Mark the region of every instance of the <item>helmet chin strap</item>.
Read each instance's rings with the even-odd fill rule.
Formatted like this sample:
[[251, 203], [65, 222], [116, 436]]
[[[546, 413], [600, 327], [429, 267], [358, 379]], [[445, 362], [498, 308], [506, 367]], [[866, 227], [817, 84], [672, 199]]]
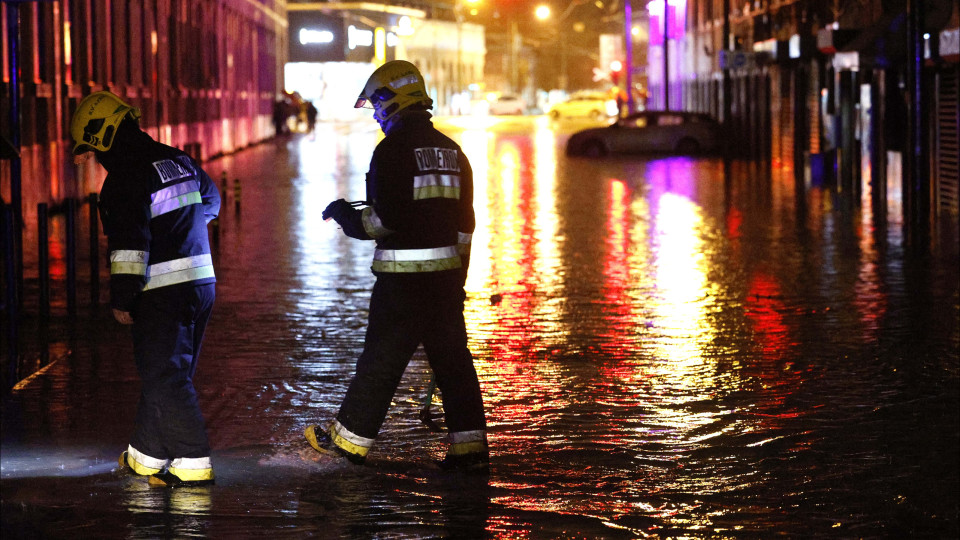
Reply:
[[397, 113], [383, 120], [383, 110], [377, 109], [373, 115], [376, 120], [384, 133], [386, 133], [397, 117]]

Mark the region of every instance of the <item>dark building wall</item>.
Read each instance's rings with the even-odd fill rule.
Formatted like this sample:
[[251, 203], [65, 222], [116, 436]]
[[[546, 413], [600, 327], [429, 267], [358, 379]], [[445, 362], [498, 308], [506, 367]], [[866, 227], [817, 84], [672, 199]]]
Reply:
[[[200, 160], [231, 152], [272, 136], [271, 105], [282, 88], [282, 67], [287, 55], [286, 1], [276, 0], [63, 0], [54, 2], [1, 3], [3, 80], [0, 86], [0, 133], [10, 139], [11, 70], [9, 17], [11, 10], [19, 10], [20, 47], [17, 62], [20, 68], [22, 187], [25, 218], [38, 202], [55, 202], [98, 190], [103, 177], [92, 171], [83, 179], [71, 161], [69, 121], [80, 99], [97, 90], [109, 90], [143, 110], [142, 127], [161, 142], [186, 149]], [[10, 160], [0, 160], [0, 193], [5, 201], [11, 201]]]
[[[724, 13], [724, 0], [688, 1], [686, 38], [695, 72], [686, 87], [699, 88], [723, 77], [716, 59], [716, 49], [726, 42], [722, 28], [728, 22], [734, 50], [753, 55], [747, 68], [731, 69], [731, 126], [740, 133], [774, 133], [773, 137], [750, 137], [738, 157], [770, 157], [775, 165], [799, 169], [810, 167], [811, 181], [831, 184], [857, 195], [862, 184], [901, 183], [901, 162], [905, 149], [907, 95], [904, 90], [908, 68], [905, 0], [842, 0], [828, 3], [815, 0], [729, 2], [730, 13]], [[923, 115], [932, 129], [923, 160], [929, 163], [929, 188], [933, 213], [957, 213], [957, 142], [958, 108], [956, 34], [960, 14], [954, 1], [930, 0], [925, 3], [924, 31], [930, 34], [924, 75]], [[695, 99], [683, 101], [685, 109], [711, 110], [711, 96], [697, 93]], [[836, 62], [839, 53], [857, 53], [860, 66], [846, 67], [844, 61]], [[938, 41], [946, 35], [951, 53], [938, 52]], [[756, 109], [758, 95], [770, 98], [765, 110]], [[768, 76], [769, 86], [755, 84], [760, 76]], [[899, 193], [874, 189], [885, 196], [900, 197]], [[870, 102], [860, 102], [864, 95], [870, 95]], [[888, 167], [888, 153], [896, 161]]]

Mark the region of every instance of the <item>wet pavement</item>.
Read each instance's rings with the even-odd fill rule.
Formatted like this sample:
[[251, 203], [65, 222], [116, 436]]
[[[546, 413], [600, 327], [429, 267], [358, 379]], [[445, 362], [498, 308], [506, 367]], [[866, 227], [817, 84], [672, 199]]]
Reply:
[[[727, 171], [717, 158], [627, 157], [595, 161], [564, 157], [563, 141], [578, 124], [552, 124], [544, 118], [448, 119], [437, 124], [462, 144], [475, 169], [477, 226], [467, 288], [467, 326], [485, 399], [492, 458], [490, 478], [443, 474], [432, 465], [445, 451], [443, 437], [417, 421], [429, 375], [423, 354], [414, 355], [367, 465], [359, 467], [316, 462], [301, 436], [304, 427], [335, 415], [362, 345], [370, 287], [372, 244], [348, 239], [319, 213], [333, 198], [363, 199], [363, 177], [378, 134], [375, 124], [319, 125], [317, 134], [272, 141], [204, 165], [217, 180], [226, 171], [227, 195], [214, 239], [219, 294], [196, 381], [211, 438], [217, 485], [208, 488], [158, 489], [117, 472], [116, 458], [126, 446], [139, 389], [127, 333], [102, 310], [73, 321], [54, 316], [47, 369], [4, 400], [2, 455], [3, 537], [156, 538], [170, 537], [480, 538], [920, 537], [955, 538], [960, 534], [958, 454], [960, 447], [960, 277], [956, 217], [937, 223], [931, 252], [919, 256], [905, 249], [897, 206], [877, 216], [868, 201], [858, 208], [831, 190], [812, 185], [797, 196], [791, 170], [736, 163]], [[23, 348], [35, 355], [41, 342], [27, 322]], [[233, 179], [241, 180], [238, 205]]]

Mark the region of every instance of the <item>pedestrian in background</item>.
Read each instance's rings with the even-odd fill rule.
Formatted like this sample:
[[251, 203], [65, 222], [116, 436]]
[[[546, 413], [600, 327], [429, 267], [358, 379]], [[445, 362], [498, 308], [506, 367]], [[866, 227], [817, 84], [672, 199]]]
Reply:
[[315, 106], [312, 101], [307, 101], [305, 105], [305, 116], [306, 120], [307, 132], [312, 134], [314, 132], [318, 114], [318, 110]]
[[220, 196], [208, 174], [186, 153], [153, 140], [139, 128], [140, 111], [108, 91], [92, 93], [80, 102], [70, 125], [76, 164], [92, 163], [93, 156], [108, 172], [100, 193], [99, 210], [108, 245], [110, 264], [110, 299], [116, 321], [132, 327], [134, 360], [142, 383], [134, 430], [127, 450], [120, 457], [120, 466], [136, 475], [148, 476], [150, 484], [165, 486], [210, 484], [214, 479], [207, 434], [193, 382], [204, 333], [215, 300], [215, 280], [206, 225], [219, 214]]
[[376, 69], [363, 88], [355, 107], [370, 105], [385, 136], [374, 151], [367, 177], [367, 204], [362, 211], [341, 198], [329, 204], [322, 216], [335, 219], [349, 237], [377, 241], [372, 269], [377, 278], [372, 293], [364, 349], [357, 362], [356, 370], [336, 418], [325, 429], [313, 424], [305, 429], [305, 438], [319, 452], [332, 451], [356, 463], [363, 463], [377, 436], [404, 371], [417, 347], [422, 344], [440, 390], [450, 443], [446, 455], [439, 463], [442, 468], [486, 472], [489, 460], [484, 411], [478, 379], [469, 350], [463, 314], [470, 242], [475, 225], [472, 168], [458, 144], [434, 128], [428, 110], [433, 106], [420, 71], [408, 61], [391, 61]]

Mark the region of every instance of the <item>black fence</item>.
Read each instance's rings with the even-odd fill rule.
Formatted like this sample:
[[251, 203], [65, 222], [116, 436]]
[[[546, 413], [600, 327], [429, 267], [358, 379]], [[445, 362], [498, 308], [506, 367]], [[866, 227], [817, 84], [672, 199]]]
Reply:
[[[37, 369], [42, 369], [48, 361], [45, 349], [53, 306], [58, 308], [56, 315], [65, 315], [69, 320], [78, 317], [78, 263], [81, 258], [78, 237], [78, 224], [83, 206], [88, 208], [88, 228], [85, 258], [89, 263], [89, 273], [87, 302], [88, 314], [95, 315], [99, 312], [101, 268], [99, 222], [97, 208], [97, 194], [93, 193], [83, 199], [69, 198], [55, 205], [38, 204], [36, 215], [36, 279], [24, 280], [17, 271], [15, 257], [18, 238], [13, 207], [7, 204], [0, 206], [0, 216], [3, 263], [2, 268], [4, 291], [2, 298], [2, 315], [4, 344], [2, 376], [4, 391], [10, 391], [17, 383]], [[21, 349], [23, 344], [22, 334], [26, 328], [37, 331], [41, 352], [34, 357], [26, 358]], [[57, 272], [51, 272], [51, 223], [57, 223], [55, 258]]]

